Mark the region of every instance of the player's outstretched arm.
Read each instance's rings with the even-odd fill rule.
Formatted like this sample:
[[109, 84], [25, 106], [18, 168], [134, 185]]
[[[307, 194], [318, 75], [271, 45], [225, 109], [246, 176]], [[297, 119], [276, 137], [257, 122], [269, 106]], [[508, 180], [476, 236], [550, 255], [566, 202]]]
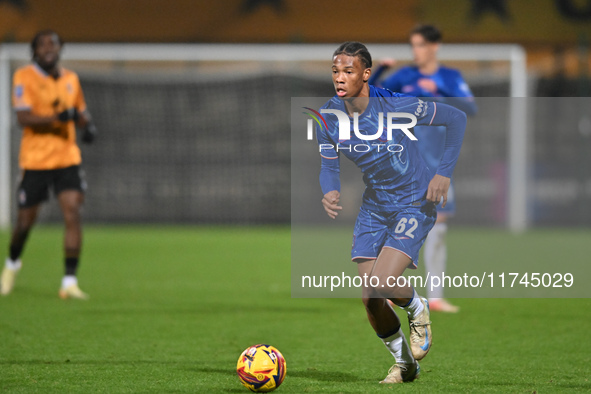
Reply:
[[323, 196], [322, 203], [325, 210], [329, 217], [335, 219], [338, 215], [338, 211], [342, 210], [342, 206], [339, 206], [338, 204], [340, 200], [340, 194], [338, 190], [334, 190], [327, 193]]

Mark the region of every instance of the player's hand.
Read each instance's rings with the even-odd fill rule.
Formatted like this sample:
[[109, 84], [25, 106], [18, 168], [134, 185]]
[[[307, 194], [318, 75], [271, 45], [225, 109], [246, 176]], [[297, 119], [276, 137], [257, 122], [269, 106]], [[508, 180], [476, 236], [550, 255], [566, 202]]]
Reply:
[[89, 122], [84, 129], [82, 136], [82, 142], [89, 144], [93, 142], [96, 137], [97, 133], [97, 129], [93, 122]]
[[395, 66], [397, 62], [395, 59], [389, 58], [388, 59], [384, 59], [379, 62], [379, 66], [387, 68], [391, 68]]
[[328, 216], [334, 219], [338, 216], [338, 211], [342, 210], [342, 207], [338, 205], [340, 198], [340, 194], [338, 191], [334, 190], [325, 194], [322, 200], [323, 206]]
[[72, 120], [76, 122], [79, 118], [79, 114], [76, 108], [70, 108], [60, 112], [57, 116], [58, 120], [62, 122], [66, 122]]
[[430, 182], [428, 187], [427, 194], [427, 200], [436, 204], [440, 203], [443, 197], [442, 207], [445, 207], [447, 202], [447, 196], [450, 185], [450, 178], [440, 175], [436, 174]]
[[428, 92], [435, 94], [437, 91], [437, 85], [435, 81], [429, 78], [422, 78], [418, 80], [417, 85], [422, 89]]

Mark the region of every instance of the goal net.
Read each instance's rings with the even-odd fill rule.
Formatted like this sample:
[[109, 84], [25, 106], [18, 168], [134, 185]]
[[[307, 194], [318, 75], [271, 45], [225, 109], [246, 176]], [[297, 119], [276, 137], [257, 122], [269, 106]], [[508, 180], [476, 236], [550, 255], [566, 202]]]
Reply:
[[[85, 222], [152, 222], [191, 223], [289, 223], [293, 188], [299, 188], [290, 181], [290, 97], [326, 97], [334, 95], [330, 75], [331, 54], [338, 45], [252, 45], [66, 44], [62, 56], [62, 65], [78, 72], [88, 105], [100, 133], [94, 145], [82, 145], [83, 165], [89, 185], [84, 214]], [[509, 127], [491, 134], [477, 131], [486, 119], [472, 121], [455, 175], [457, 179], [456, 196], [459, 207], [457, 221], [464, 224], [507, 225], [518, 232], [527, 226], [526, 194], [527, 142], [525, 113], [506, 111]], [[460, 69], [476, 97], [527, 97], [524, 51], [519, 47], [508, 45], [444, 45], [439, 53], [443, 64]], [[11, 44], [0, 46], [0, 227], [7, 227], [14, 216], [20, 132], [10, 105], [11, 77], [15, 69], [30, 60], [28, 45]], [[388, 57], [397, 59], [401, 65], [411, 61], [408, 45], [374, 45], [368, 47], [375, 61]], [[59, 220], [60, 214], [55, 203], [43, 208], [41, 221]], [[498, 186], [499, 176], [505, 189], [500, 196], [491, 196], [490, 191]], [[483, 206], [490, 208], [483, 214]]]

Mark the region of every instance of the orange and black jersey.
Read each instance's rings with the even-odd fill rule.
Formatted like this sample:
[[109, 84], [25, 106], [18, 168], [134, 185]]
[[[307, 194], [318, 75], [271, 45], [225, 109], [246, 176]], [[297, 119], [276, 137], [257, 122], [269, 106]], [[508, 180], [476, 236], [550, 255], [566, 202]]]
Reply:
[[[34, 63], [17, 69], [13, 78], [13, 106], [16, 111], [29, 111], [33, 114], [41, 116], [51, 116], [70, 108], [75, 108], [80, 112], [86, 111], [86, 105], [77, 74], [72, 71], [60, 68], [59, 77], [55, 78], [49, 75]], [[29, 127], [24, 127], [23, 132], [19, 158], [19, 164], [22, 169], [37, 170], [48, 170], [67, 167], [81, 163], [81, 154], [76, 142], [75, 126], [74, 121], [62, 122], [55, 121], [52, 125]]]

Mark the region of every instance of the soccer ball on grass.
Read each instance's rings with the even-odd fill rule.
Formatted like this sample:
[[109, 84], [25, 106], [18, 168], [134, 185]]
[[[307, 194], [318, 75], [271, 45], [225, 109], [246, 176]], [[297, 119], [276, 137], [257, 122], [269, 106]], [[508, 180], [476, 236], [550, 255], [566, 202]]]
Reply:
[[286, 372], [286, 362], [279, 350], [272, 346], [264, 344], [258, 344], [248, 348], [240, 355], [237, 365], [237, 374], [242, 384], [250, 390], [254, 392], [269, 392], [275, 390], [283, 382]]

